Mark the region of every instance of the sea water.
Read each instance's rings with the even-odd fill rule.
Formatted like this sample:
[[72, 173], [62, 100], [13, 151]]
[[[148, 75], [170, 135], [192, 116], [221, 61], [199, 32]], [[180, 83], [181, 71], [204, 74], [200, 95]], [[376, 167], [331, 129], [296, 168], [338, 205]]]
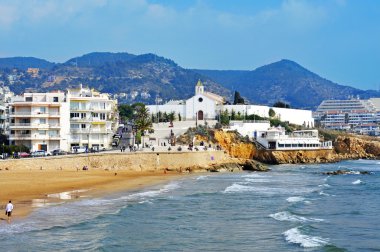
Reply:
[[[184, 177], [176, 181], [138, 191], [121, 193], [102, 198], [84, 199], [36, 208], [30, 216], [6, 226], [4, 222], [0, 224], [0, 247], [2, 251], [76, 251], [80, 250], [95, 251], [380, 251], [380, 161], [357, 160], [331, 164], [309, 165], [286, 165], [272, 166], [270, 172], [262, 173], [249, 172], [237, 173], [214, 173]], [[332, 176], [324, 175], [324, 172], [338, 169], [352, 170], [352, 174]], [[369, 171], [371, 174], [360, 174], [360, 171]]]

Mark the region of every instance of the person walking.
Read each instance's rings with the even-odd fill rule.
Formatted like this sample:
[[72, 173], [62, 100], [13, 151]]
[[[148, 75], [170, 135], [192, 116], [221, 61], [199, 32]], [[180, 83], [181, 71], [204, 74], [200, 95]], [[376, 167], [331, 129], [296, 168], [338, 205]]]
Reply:
[[11, 222], [11, 220], [12, 212], [14, 207], [12, 203], [11, 204], [11, 200], [9, 200], [9, 202], [6, 206], [5, 213], [7, 216], [7, 221], [10, 225]]

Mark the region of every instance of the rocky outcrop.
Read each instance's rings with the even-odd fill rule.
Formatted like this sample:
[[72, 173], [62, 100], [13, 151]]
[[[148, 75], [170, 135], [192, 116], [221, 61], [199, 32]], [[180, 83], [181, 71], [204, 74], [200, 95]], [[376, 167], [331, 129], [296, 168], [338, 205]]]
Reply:
[[223, 149], [226, 150], [231, 157], [240, 158], [251, 159], [254, 157], [256, 150], [255, 146], [250, 142], [246, 142], [242, 141], [241, 136], [239, 136], [236, 132], [232, 131], [215, 130], [214, 134], [214, 138]]
[[335, 170], [337, 171], [332, 171], [324, 172], [321, 174], [328, 175], [340, 175], [355, 174], [355, 175], [358, 174], [366, 175], [371, 174], [369, 171], [358, 171], [342, 170]]
[[338, 136], [334, 143], [334, 148], [337, 155], [342, 159], [347, 159], [370, 158], [374, 158], [380, 156], [380, 142], [373, 138], [366, 137], [366, 138], [362, 137], [348, 136]]
[[[341, 160], [352, 159], [357, 159], [361, 158], [366, 159], [376, 158], [380, 157], [380, 142], [377, 138], [358, 136], [343, 134], [336, 137], [333, 142], [334, 148], [330, 150], [325, 149], [317, 150], [288, 150], [284, 151], [272, 150], [260, 150], [251, 142], [240, 136], [237, 132], [233, 131], [214, 130], [212, 134], [216, 144], [220, 145], [224, 151], [234, 158], [240, 158], [246, 160], [251, 160], [253, 159], [268, 164], [287, 164], [310, 163], [326, 163], [337, 162]], [[197, 137], [197, 140], [206, 142], [211, 140], [208, 138]]]
[[278, 151], [258, 150], [254, 158], [255, 159], [261, 162], [269, 164], [286, 164], [309, 163], [325, 163], [336, 162], [340, 160], [333, 150], [302, 150], [282, 151]]
[[232, 159], [230, 163], [217, 164], [213, 165], [206, 169], [207, 171], [214, 172], [221, 172], [230, 171], [230, 172], [246, 170], [244, 171], [255, 171], [262, 172], [269, 171], [269, 168], [261, 163], [251, 159]]

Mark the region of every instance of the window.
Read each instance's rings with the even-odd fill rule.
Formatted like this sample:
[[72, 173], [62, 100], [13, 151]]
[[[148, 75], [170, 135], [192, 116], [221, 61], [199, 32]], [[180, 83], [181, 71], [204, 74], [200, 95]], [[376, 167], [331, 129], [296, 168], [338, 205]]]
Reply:
[[70, 113], [70, 118], [79, 118], [79, 113]]
[[40, 130], [38, 132], [39, 135], [46, 135], [46, 131]]
[[100, 113], [100, 118], [101, 120], [105, 120], [106, 116], [105, 113]]
[[25, 101], [28, 102], [32, 102], [33, 101], [33, 97], [25, 97]]
[[75, 129], [79, 129], [79, 124], [72, 124], [71, 123], [70, 128]]
[[86, 128], [86, 124], [81, 124], [81, 128], [84, 129]]
[[81, 119], [86, 118], [86, 113], [81, 113], [81, 118], [83, 118]]
[[203, 100], [203, 98], [201, 97], [197, 100], [200, 102], [204, 101]]
[[99, 113], [92, 113], [92, 117], [96, 117], [95, 118], [99, 117]]
[[58, 97], [53, 97], [53, 102], [58, 102]]
[[46, 124], [46, 119], [42, 118], [40, 118], [39, 121], [40, 124]]

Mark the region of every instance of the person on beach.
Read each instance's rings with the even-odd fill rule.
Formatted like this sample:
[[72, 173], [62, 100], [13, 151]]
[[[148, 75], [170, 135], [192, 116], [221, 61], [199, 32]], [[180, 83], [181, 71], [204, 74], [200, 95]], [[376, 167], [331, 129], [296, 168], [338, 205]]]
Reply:
[[6, 205], [5, 214], [6, 216], [7, 214], [7, 221], [10, 225], [11, 221], [11, 217], [13, 209], [13, 203], [12, 205], [11, 200], [8, 201], [10, 202]]

